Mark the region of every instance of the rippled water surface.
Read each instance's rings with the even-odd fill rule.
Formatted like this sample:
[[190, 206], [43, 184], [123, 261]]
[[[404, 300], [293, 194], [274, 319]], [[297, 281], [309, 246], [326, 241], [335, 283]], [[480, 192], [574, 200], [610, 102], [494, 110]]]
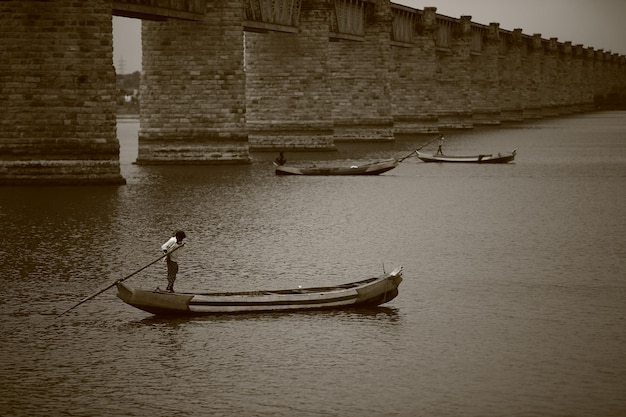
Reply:
[[[626, 112], [603, 112], [447, 134], [448, 153], [484, 153], [518, 149], [515, 163], [504, 165], [438, 165], [408, 159], [396, 169], [377, 177], [276, 177], [269, 162], [277, 155], [256, 154], [250, 166], [135, 166], [137, 122], [121, 120], [117, 127], [122, 146], [122, 171], [129, 184], [121, 187], [0, 188], [0, 272], [3, 294], [0, 304], [0, 414], [7, 416], [620, 416], [626, 414], [626, 273]], [[399, 297], [378, 309], [334, 312], [263, 314], [160, 320], [119, 301], [113, 288], [59, 318], [54, 317], [86, 296], [150, 263], [160, 255], [159, 246], [179, 227], [187, 232], [188, 247], [182, 258], [177, 290], [257, 290], [344, 283], [405, 266]], [[341, 145], [339, 152], [285, 155], [295, 163], [351, 163], [405, 155], [430, 137], [414, 137], [386, 145]], [[159, 262], [127, 280], [132, 285], [148, 287], [165, 286], [165, 266]]]

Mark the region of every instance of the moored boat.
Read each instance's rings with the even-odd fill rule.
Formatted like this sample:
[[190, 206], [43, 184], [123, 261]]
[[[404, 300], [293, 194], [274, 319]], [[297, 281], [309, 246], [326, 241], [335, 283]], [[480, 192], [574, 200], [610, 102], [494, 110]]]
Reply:
[[516, 149], [511, 152], [507, 152], [495, 154], [483, 154], [467, 156], [459, 156], [440, 154], [430, 154], [417, 151], [417, 157], [424, 162], [439, 162], [462, 163], [507, 163], [513, 161], [516, 155]]
[[129, 305], [156, 315], [175, 315], [186, 316], [216, 314], [325, 309], [338, 309], [362, 306], [378, 306], [395, 298], [398, 294], [398, 287], [402, 280], [402, 266], [389, 273], [355, 282], [335, 286], [276, 290], [262, 290], [258, 291], [209, 293], [201, 292], [167, 292], [159, 290], [149, 290], [135, 289], [120, 281], [116, 283], [118, 291], [118, 297]]
[[335, 167], [331, 166], [322, 166], [300, 167], [280, 165], [274, 163], [276, 175], [314, 175], [321, 176], [344, 175], [378, 175], [396, 168], [401, 161], [400, 159], [393, 159], [360, 165], [342, 166]]

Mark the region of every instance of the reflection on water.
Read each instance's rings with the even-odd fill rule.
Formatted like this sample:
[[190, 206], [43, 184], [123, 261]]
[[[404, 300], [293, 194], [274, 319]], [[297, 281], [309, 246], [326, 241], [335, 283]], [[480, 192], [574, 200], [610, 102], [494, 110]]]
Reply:
[[[271, 165], [274, 154], [255, 154], [251, 166], [135, 166], [137, 123], [119, 122], [122, 172], [129, 184], [121, 187], [17, 187], [0, 189], [0, 226], [6, 243], [0, 246], [0, 269], [4, 292], [0, 305], [0, 325], [4, 334], [0, 346], [0, 413], [13, 416], [54, 415], [153, 415], [382, 416], [622, 415], [626, 410], [623, 394], [626, 280], [626, 226], [623, 209], [626, 205], [626, 113], [606, 112], [447, 134], [448, 153], [487, 153], [519, 149], [514, 163], [505, 165], [439, 165], [408, 159], [396, 169], [378, 177], [275, 177]], [[113, 288], [58, 319], [54, 317], [86, 296], [160, 257], [160, 246], [176, 228], [186, 230], [188, 244], [177, 283], [179, 290], [233, 291], [331, 285], [362, 279], [404, 265], [404, 277], [398, 297], [379, 309], [253, 314], [175, 319], [156, 319], [119, 301]], [[362, 162], [405, 155], [431, 137], [404, 138], [393, 144], [341, 145], [337, 153], [285, 155], [296, 164], [310, 164], [318, 159]], [[129, 279], [135, 286], [151, 288], [165, 284], [165, 265], [158, 263]]]
[[398, 320], [398, 309], [382, 306], [370, 307], [354, 308], [342, 310], [326, 310], [277, 312], [247, 313], [240, 313], [191, 317], [162, 317], [150, 316], [144, 318], [131, 325], [177, 327], [191, 322], [195, 323], [204, 322], [226, 322], [230, 323], [238, 321], [259, 321], [280, 320], [286, 317], [303, 320], [315, 319], [317, 317], [324, 319], [334, 320], [338, 318], [359, 321], [363, 321], [372, 320], [376, 322], [382, 321], [391, 322]]

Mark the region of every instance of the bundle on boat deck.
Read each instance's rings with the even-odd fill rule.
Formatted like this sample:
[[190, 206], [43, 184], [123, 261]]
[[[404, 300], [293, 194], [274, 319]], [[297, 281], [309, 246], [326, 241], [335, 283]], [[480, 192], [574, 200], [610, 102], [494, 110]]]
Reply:
[[205, 293], [195, 292], [172, 293], [159, 290], [149, 290], [135, 289], [122, 282], [117, 282], [118, 297], [129, 305], [156, 315], [181, 315], [185, 316], [196, 315], [234, 313], [324, 309], [337, 309], [361, 306], [378, 306], [395, 298], [398, 294], [398, 287], [402, 280], [402, 267], [398, 267], [391, 272], [375, 277], [336, 286], [240, 292]]

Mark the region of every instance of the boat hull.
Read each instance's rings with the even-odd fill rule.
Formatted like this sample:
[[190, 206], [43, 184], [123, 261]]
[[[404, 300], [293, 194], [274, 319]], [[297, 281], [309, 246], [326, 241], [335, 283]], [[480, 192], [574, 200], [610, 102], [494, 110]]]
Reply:
[[301, 288], [287, 290], [220, 293], [175, 293], [135, 289], [121, 282], [117, 282], [118, 298], [132, 306], [155, 315], [171, 315], [185, 316], [279, 311], [337, 309], [367, 306], [377, 306], [393, 299], [398, 295], [398, 287], [402, 279], [402, 268], [400, 267], [391, 273], [360, 281], [331, 287]]
[[456, 163], [471, 163], [488, 164], [507, 163], [513, 161], [516, 154], [516, 150], [504, 153], [466, 156], [436, 155], [419, 152], [417, 152], [418, 158], [424, 162]]
[[400, 160], [391, 160], [363, 165], [357, 165], [342, 167], [306, 167], [308, 168], [286, 166], [280, 165], [275, 165], [275, 173], [278, 175], [300, 175], [323, 176], [350, 175], [379, 175], [395, 168], [399, 164]]

